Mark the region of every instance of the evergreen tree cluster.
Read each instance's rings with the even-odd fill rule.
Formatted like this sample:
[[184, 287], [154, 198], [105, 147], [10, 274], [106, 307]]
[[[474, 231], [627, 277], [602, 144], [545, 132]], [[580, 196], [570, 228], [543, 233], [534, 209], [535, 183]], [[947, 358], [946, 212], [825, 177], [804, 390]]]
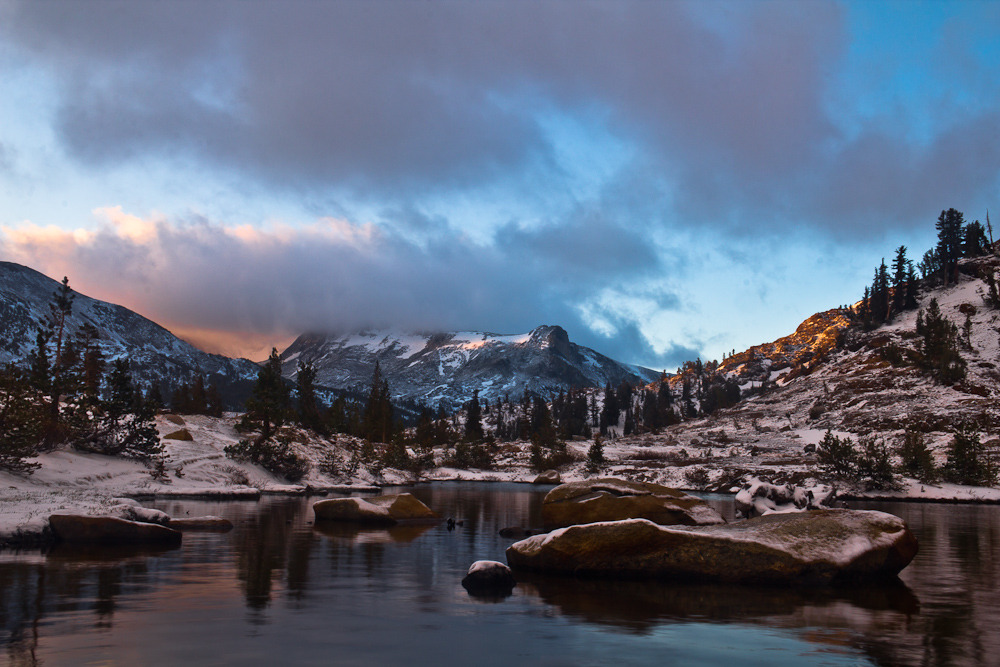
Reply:
[[[218, 385], [213, 381], [207, 384], [203, 375], [196, 373], [190, 382], [183, 382], [179, 384], [171, 391], [170, 408], [175, 412], [181, 414], [198, 414], [219, 417], [223, 414], [224, 404], [222, 395]], [[154, 385], [151, 394], [151, 399], [155, 404], [158, 400], [162, 405], [159, 388]]]
[[152, 400], [134, 382], [126, 359], [113, 360], [109, 373], [101, 348], [97, 329], [88, 323], [73, 330], [70, 324], [74, 298], [68, 279], [64, 278], [51, 300], [46, 320], [36, 333], [36, 347], [29, 356], [27, 368], [20, 369], [9, 366], [0, 372], [0, 468], [28, 473], [38, 466], [26, 459], [65, 443], [83, 450], [150, 461], [161, 454], [162, 448], [154, 424], [155, 407]]
[[857, 444], [850, 438], [840, 438], [828, 430], [816, 449], [817, 457], [821, 467], [833, 477], [863, 483], [868, 489], [882, 489], [893, 488], [899, 483], [892, 462], [892, 453], [885, 440], [869, 436], [860, 438]]
[[[871, 286], [866, 288], [856, 314], [865, 328], [872, 329], [892, 320], [899, 312], [918, 309], [917, 296], [921, 285], [954, 284], [958, 279], [958, 263], [961, 258], [979, 257], [991, 251], [991, 243], [987, 236], [987, 229], [977, 220], [966, 224], [962, 212], [951, 208], [942, 211], [935, 224], [938, 239], [935, 247], [926, 251], [917, 266], [906, 256], [907, 248], [901, 245], [896, 250], [891, 266], [887, 268], [884, 258], [876, 269]], [[921, 274], [918, 279], [917, 268]]]
[[922, 310], [918, 312], [916, 323], [916, 332], [920, 338], [920, 360], [922, 367], [940, 382], [946, 384], [950, 384], [963, 380], [966, 374], [967, 365], [960, 353], [960, 336], [958, 327], [942, 314], [936, 298], [931, 298], [926, 313]]

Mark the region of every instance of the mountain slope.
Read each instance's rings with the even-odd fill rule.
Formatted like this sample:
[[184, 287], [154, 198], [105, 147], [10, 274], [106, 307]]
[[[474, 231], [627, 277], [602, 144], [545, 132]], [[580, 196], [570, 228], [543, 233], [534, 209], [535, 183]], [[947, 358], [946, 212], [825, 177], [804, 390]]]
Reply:
[[301, 336], [282, 353], [285, 377], [294, 377], [299, 361], [312, 363], [317, 371], [316, 383], [333, 389], [366, 392], [377, 360], [388, 382], [394, 399], [418, 401], [428, 405], [454, 408], [469, 400], [477, 389], [481, 397], [494, 402], [505, 394], [515, 397], [526, 391], [549, 398], [572, 387], [602, 386], [608, 382], [617, 385], [625, 380], [633, 384], [649, 382], [660, 375], [655, 371], [618, 362], [570, 341], [565, 330], [557, 326], [540, 326], [525, 335], [503, 335], [475, 332], [420, 334], [402, 334], [385, 331], [370, 331], [344, 336], [309, 334]]
[[[918, 298], [925, 313], [932, 298], [937, 300], [942, 314], [959, 327], [964, 344], [959, 351], [968, 368], [964, 380], [944, 385], [919, 365], [921, 338], [915, 331], [918, 311], [900, 312], [893, 321], [869, 332], [857, 326], [841, 328], [833, 310], [810, 318], [800, 329], [802, 347], [789, 357], [788, 339], [733, 356], [728, 373], [751, 373], [746, 361], [752, 357], [756, 368], [771, 380], [764, 390], [703, 418], [686, 421], [657, 435], [641, 437], [646, 448], [659, 445], [668, 455], [683, 451], [687, 461], [724, 469], [712, 481], [723, 485], [743, 472], [794, 482], [818, 473], [815, 454], [809, 453], [827, 430], [855, 440], [870, 436], [884, 440], [893, 451], [901, 444], [906, 429], [921, 433], [938, 466], [944, 465], [956, 426], [974, 424], [987, 448], [1000, 455], [1000, 311], [986, 302], [987, 284], [977, 276], [984, 270], [1000, 271], [1000, 259], [993, 256], [961, 261], [958, 284], [924, 290]], [[808, 357], [796, 365], [790, 361], [798, 354]], [[836, 344], [827, 345], [835, 332]], [[725, 451], [724, 460], [712, 459]]]
[[[259, 369], [253, 362], [206, 353], [181, 340], [159, 325], [124, 307], [97, 300], [75, 292], [69, 331], [74, 332], [85, 323], [93, 325], [99, 333], [99, 345], [107, 361], [123, 357], [129, 358], [135, 379], [145, 385], [168, 385], [190, 380], [197, 372], [206, 375], [218, 384], [228, 402], [234, 405], [246, 394]], [[46, 319], [53, 293], [59, 288], [59, 283], [30, 268], [10, 262], [0, 262], [0, 364], [9, 363], [22, 364], [34, 348], [36, 332]]]

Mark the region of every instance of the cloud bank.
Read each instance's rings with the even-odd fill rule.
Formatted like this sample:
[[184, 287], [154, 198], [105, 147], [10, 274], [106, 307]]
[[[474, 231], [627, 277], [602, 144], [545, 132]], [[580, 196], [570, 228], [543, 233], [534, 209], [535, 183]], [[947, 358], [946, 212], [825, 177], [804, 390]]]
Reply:
[[[747, 345], [780, 335], [813, 311], [852, 299], [879, 256], [830, 261], [904, 243], [919, 250], [938, 211], [953, 205], [978, 218], [1000, 190], [1000, 55], [994, 39], [1000, 11], [988, 2], [910, 11], [871, 2], [676, 2], [556, 0], [493, 2], [157, 2], [101, 0], [75, 4], [16, 1], [0, 4], [0, 66], [17, 75], [0, 84], [0, 111], [15, 121], [0, 130], [0, 198], [29, 208], [5, 220], [0, 248], [7, 256], [59, 275], [182, 329], [284, 335], [310, 329], [389, 325], [408, 328], [524, 331], [544, 322], [563, 324], [574, 338], [619, 358], [670, 367], [710, 347]], [[30, 223], [50, 201], [66, 201], [56, 228]], [[817, 251], [828, 252], [819, 271], [812, 264]], [[833, 296], [830, 283], [851, 287]]]

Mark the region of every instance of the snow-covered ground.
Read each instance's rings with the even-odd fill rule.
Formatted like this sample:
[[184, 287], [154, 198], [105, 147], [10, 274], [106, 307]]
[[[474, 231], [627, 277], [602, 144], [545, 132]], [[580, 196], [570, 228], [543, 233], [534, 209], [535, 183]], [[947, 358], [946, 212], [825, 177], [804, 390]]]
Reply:
[[[921, 431], [938, 467], [944, 464], [955, 425], [974, 420], [982, 430], [982, 441], [995, 452], [1000, 450], [1000, 313], [984, 302], [985, 283], [966, 274], [957, 285], [922, 295], [921, 306], [926, 309], [931, 297], [937, 298], [943, 314], [963, 329], [968, 314], [970, 345], [961, 352], [969, 367], [965, 381], [943, 386], [911, 363], [891, 364], [885, 349], [916, 350], [915, 311], [902, 313], [890, 324], [870, 332], [850, 331], [846, 339], [812, 360], [808, 371], [787, 379], [764, 369], [776, 381], [768, 391], [745, 399], [729, 408], [652, 433], [604, 441], [605, 463], [598, 471], [587, 466], [588, 439], [567, 442], [572, 461], [559, 468], [563, 482], [603, 475], [658, 483], [677, 488], [733, 492], [751, 477], [808, 487], [830, 481], [821, 474], [813, 450], [828, 429], [841, 438], [879, 437], [894, 448], [908, 427]], [[309, 474], [292, 486], [259, 467], [230, 460], [222, 450], [242, 438], [235, 430], [236, 414], [221, 418], [163, 415], [156, 421], [161, 437], [183, 428], [191, 434], [191, 441], [164, 438], [167, 477], [156, 480], [150, 470], [137, 462], [61, 449], [37, 457], [42, 467], [29, 477], [0, 472], [0, 545], [19, 535], [38, 535], [54, 511], [102, 515], [118, 504], [112, 499], [123, 496], [143, 499], [184, 495], [257, 497], [262, 493], [298, 493], [338, 490], [369, 490], [421, 480], [532, 481], [537, 474], [530, 468], [529, 442], [500, 443], [493, 470], [474, 470], [434, 467], [420, 473], [350, 466], [348, 452], [360, 443], [343, 435], [326, 440], [295, 430], [289, 432], [295, 451], [310, 462]], [[874, 492], [842, 485], [840, 496], [1000, 503], [1000, 489], [927, 484], [904, 478], [897, 490]], [[826, 335], [828, 316], [813, 327]], [[438, 449], [434, 460], [442, 463], [447, 453]]]
[[[0, 472], [0, 543], [29, 542], [43, 533], [50, 513], [117, 515], [121, 497], [148, 499], [183, 496], [256, 498], [262, 494], [376, 490], [380, 486], [440, 480], [531, 482], [537, 475], [530, 467], [528, 442], [502, 443], [493, 470], [468, 470], [445, 467], [430, 468], [419, 475], [390, 469], [373, 472], [361, 465], [350, 475], [346, 451], [357, 443], [342, 435], [326, 441], [296, 430], [293, 448], [310, 462], [310, 472], [298, 484], [289, 484], [256, 465], [235, 462], [224, 455], [223, 448], [241, 439], [233, 427], [238, 417], [167, 416], [156, 419], [161, 437], [184, 427], [193, 440], [164, 439], [167, 478], [155, 480], [150, 469], [135, 461], [61, 449], [37, 457], [41, 467], [30, 477]], [[813, 455], [802, 455], [803, 444], [818, 442], [824, 431], [809, 428], [781, 431], [765, 422], [752, 431], [756, 438], [734, 429], [708, 428], [700, 420], [676, 426], [668, 432], [605, 441], [606, 464], [598, 470], [588, 468], [586, 455], [591, 441], [572, 441], [566, 444], [574, 461], [560, 468], [563, 482], [604, 475], [659, 483], [678, 488], [735, 491], [742, 480], [754, 476], [809, 486], [818, 483]], [[953, 485], [932, 486], [906, 479], [902, 489], [889, 493], [873, 493], [868, 496], [975, 502], [1000, 502], [1000, 489], [972, 488]], [[324, 473], [320, 466], [332, 449], [344, 465], [341, 475]], [[776, 442], [765, 437], [773, 433], [785, 438]], [[437, 450], [436, 459], [441, 462], [445, 453]]]

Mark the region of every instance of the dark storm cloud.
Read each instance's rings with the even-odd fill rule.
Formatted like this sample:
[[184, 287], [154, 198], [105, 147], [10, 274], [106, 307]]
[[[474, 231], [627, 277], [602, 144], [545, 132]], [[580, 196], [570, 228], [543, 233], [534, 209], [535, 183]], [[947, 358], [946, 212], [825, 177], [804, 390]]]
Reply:
[[[841, 236], [856, 235], [870, 229], [922, 220], [928, 225], [936, 218], [937, 211], [954, 206], [961, 209], [968, 202], [1000, 187], [1000, 110], [969, 117], [943, 132], [927, 145], [912, 146], [883, 132], [866, 133], [848, 145], [817, 191], [816, 206], [839, 223]], [[982, 213], [977, 211], [968, 213], [971, 219]]]
[[[680, 361], [655, 353], [630, 321], [620, 320], [614, 336], [594, 335], [573, 303], [608, 286], [638, 278], [647, 270], [641, 262], [632, 267], [594, 264], [592, 271], [568, 274], [569, 260], [543, 260], [549, 232], [511, 234], [501, 248], [445, 237], [420, 246], [375, 227], [325, 220], [305, 230], [258, 231], [247, 227], [226, 227], [201, 218], [181, 222], [145, 221], [137, 233], [128, 223], [107, 223], [84, 241], [67, 232], [58, 242], [41, 229], [36, 243], [27, 234], [0, 244], [0, 252], [9, 257], [31, 256], [43, 272], [71, 276], [73, 283], [96, 296], [128, 305], [151, 317], [175, 327], [282, 335], [314, 331], [349, 332], [372, 326], [415, 331], [470, 329], [519, 334], [542, 324], [562, 324], [575, 339], [625, 361], [640, 359], [671, 365]], [[636, 234], [614, 226], [596, 235], [615, 233], [622, 248], [640, 253], [641, 243]], [[675, 296], [661, 294], [665, 306], [678, 303]]]
[[820, 106], [825, 69], [840, 50], [840, 12], [835, 5], [815, 3], [754, 3], [737, 29], [709, 30], [682, 3], [478, 2], [185, 3], [113, 2], [16, 4], [7, 19], [9, 38], [30, 48], [62, 77], [64, 94], [59, 113], [59, 135], [78, 159], [107, 164], [148, 151], [185, 152], [286, 187], [352, 186], [363, 192], [411, 196], [428, 188], [458, 188], [493, 179], [533, 161], [552, 159], [536, 120], [537, 105], [554, 106], [566, 112], [595, 104], [608, 108], [613, 131], [641, 142], [679, 170], [680, 192], [695, 197], [691, 209], [705, 203], [721, 173], [724, 187], [753, 196], [771, 179], [798, 172], [831, 130]]

